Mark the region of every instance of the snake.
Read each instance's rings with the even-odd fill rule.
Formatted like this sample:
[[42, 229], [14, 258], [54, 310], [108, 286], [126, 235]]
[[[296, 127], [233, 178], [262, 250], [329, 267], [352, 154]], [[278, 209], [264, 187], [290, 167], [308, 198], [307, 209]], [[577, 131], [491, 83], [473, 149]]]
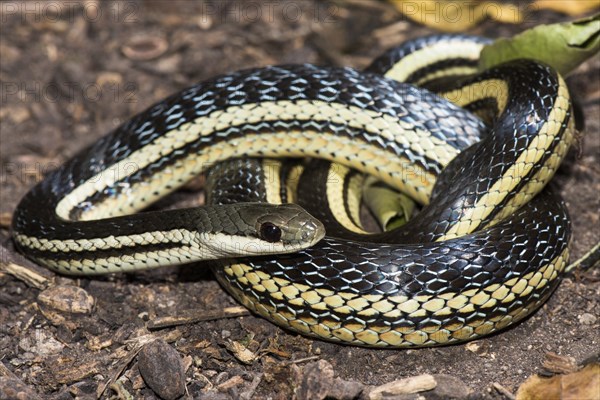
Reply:
[[[532, 60], [513, 60], [478, 73], [478, 55], [489, 40], [468, 35], [438, 35], [408, 41], [378, 57], [366, 70], [305, 64], [274, 66], [237, 71], [206, 80], [171, 96], [135, 116], [55, 170], [26, 194], [15, 210], [12, 229], [15, 245], [32, 260], [65, 275], [92, 275], [128, 271], [207, 260], [221, 286], [250, 310], [291, 331], [326, 340], [367, 347], [426, 347], [466, 341], [496, 332], [523, 319], [541, 306], [559, 284], [569, 257], [570, 223], [564, 203], [547, 185], [574, 140], [574, 120], [569, 93], [563, 78], [551, 67]], [[353, 170], [368, 174], [412, 198], [424, 208], [402, 228], [365, 237], [348, 226], [359, 225], [352, 207], [339, 211], [343, 191], [352, 185]], [[265, 179], [261, 162], [247, 158], [317, 158], [340, 165], [338, 179], [307, 183], [305, 179]], [[139, 212], [212, 167], [208, 205], [203, 207]], [[345, 229], [330, 230], [303, 208], [286, 203], [295, 197], [318, 195], [329, 203], [317, 206]], [[219, 162], [234, 160], [241, 168], [219, 172]], [[415, 85], [434, 88], [440, 81], [442, 89], [435, 92]], [[275, 164], [278, 173], [286, 167]]]

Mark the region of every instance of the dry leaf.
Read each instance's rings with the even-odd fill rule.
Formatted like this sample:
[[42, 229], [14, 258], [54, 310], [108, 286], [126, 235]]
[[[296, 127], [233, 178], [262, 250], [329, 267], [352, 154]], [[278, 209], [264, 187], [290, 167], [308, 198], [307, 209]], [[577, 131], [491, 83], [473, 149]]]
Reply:
[[554, 399], [569, 400], [596, 399], [600, 398], [600, 364], [595, 363], [588, 365], [580, 371], [565, 375], [559, 375], [549, 378], [543, 378], [537, 375], [532, 376], [525, 381], [519, 388], [516, 396], [516, 400], [545, 400]]

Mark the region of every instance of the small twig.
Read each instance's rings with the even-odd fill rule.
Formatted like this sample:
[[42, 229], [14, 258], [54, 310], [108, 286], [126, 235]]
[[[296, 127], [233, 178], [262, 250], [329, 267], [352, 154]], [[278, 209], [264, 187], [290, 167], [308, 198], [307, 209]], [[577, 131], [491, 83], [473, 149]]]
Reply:
[[[121, 358], [117, 366], [113, 371], [109, 379], [97, 388], [97, 398], [101, 398], [105, 391], [112, 386], [120, 378], [124, 371], [131, 363], [145, 345], [160, 338], [164, 339], [168, 342], [181, 336], [179, 330], [175, 330], [162, 335], [146, 334], [126, 341], [128, 348], [131, 348], [125, 357]], [[113, 354], [118, 352], [122, 348], [118, 348]]]
[[218, 319], [232, 318], [249, 315], [251, 314], [246, 308], [239, 306], [230, 307], [214, 311], [194, 311], [187, 315], [183, 315], [170, 317], [161, 317], [153, 319], [147, 323], [147, 329], [158, 329], [203, 321], [220, 320]]
[[125, 369], [133, 360], [141, 350], [143, 346], [138, 346], [130, 351], [128, 355], [123, 359], [120, 362], [112, 374], [112, 375], [103, 385], [99, 385], [96, 393], [98, 399], [102, 397], [107, 388], [109, 388], [121, 375]]
[[500, 384], [495, 382], [492, 385], [494, 388], [496, 390], [507, 398], [511, 400], [515, 400], [516, 398], [510, 391]]
[[288, 362], [284, 363], [288, 365], [297, 364], [310, 361], [317, 360], [321, 357], [318, 356], [311, 356], [307, 357], [294, 360], [286, 361]]
[[113, 371], [109, 379], [97, 388], [97, 398], [101, 398], [105, 391], [115, 383], [120, 378], [124, 371], [131, 363], [145, 345], [159, 338], [166, 339], [176, 337], [181, 334], [176, 330], [163, 335], [159, 335], [149, 334], [140, 336], [126, 341], [126, 342], [131, 348], [125, 357], [122, 357]]

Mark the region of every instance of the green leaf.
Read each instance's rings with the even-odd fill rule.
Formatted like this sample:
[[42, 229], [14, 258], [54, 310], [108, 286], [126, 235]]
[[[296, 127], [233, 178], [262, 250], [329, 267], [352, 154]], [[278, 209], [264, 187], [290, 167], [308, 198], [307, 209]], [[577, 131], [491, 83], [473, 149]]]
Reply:
[[587, 59], [598, 53], [600, 49], [600, 13], [590, 17], [571, 22], [547, 25], [541, 25], [523, 32], [511, 38], [499, 39], [492, 44], [484, 47], [480, 56], [479, 69], [483, 70], [507, 61], [522, 58], [536, 59], [550, 65], [564, 75], [568, 74]]
[[407, 196], [392, 189], [371, 177], [370, 176], [364, 186], [363, 195], [363, 200], [378, 221], [382, 229], [386, 231], [397, 228], [405, 224], [411, 217], [415, 208], [415, 202]]

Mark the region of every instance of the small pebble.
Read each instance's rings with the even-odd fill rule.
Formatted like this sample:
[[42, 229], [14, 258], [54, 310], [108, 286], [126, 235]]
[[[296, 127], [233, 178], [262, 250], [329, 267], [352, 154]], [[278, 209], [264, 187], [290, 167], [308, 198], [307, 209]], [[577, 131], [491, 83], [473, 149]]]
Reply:
[[31, 360], [33, 355], [38, 356], [47, 356], [61, 353], [65, 346], [52, 335], [49, 330], [36, 329], [36, 330], [27, 335], [23, 336], [19, 342], [19, 347], [25, 351], [21, 356], [26, 360], [29, 359]]
[[466, 399], [472, 392], [468, 385], [456, 377], [444, 374], [435, 374], [434, 378], [437, 384], [433, 391], [428, 393], [428, 398], [437, 399]]
[[183, 360], [175, 349], [161, 339], [157, 339], [143, 347], [138, 356], [138, 367], [141, 375], [147, 385], [161, 398], [165, 400], [173, 400], [178, 398], [184, 394], [185, 390], [185, 374]]
[[579, 322], [585, 325], [592, 325], [596, 323], [597, 319], [598, 318], [594, 315], [589, 313], [585, 313], [578, 316], [578, 318]]

